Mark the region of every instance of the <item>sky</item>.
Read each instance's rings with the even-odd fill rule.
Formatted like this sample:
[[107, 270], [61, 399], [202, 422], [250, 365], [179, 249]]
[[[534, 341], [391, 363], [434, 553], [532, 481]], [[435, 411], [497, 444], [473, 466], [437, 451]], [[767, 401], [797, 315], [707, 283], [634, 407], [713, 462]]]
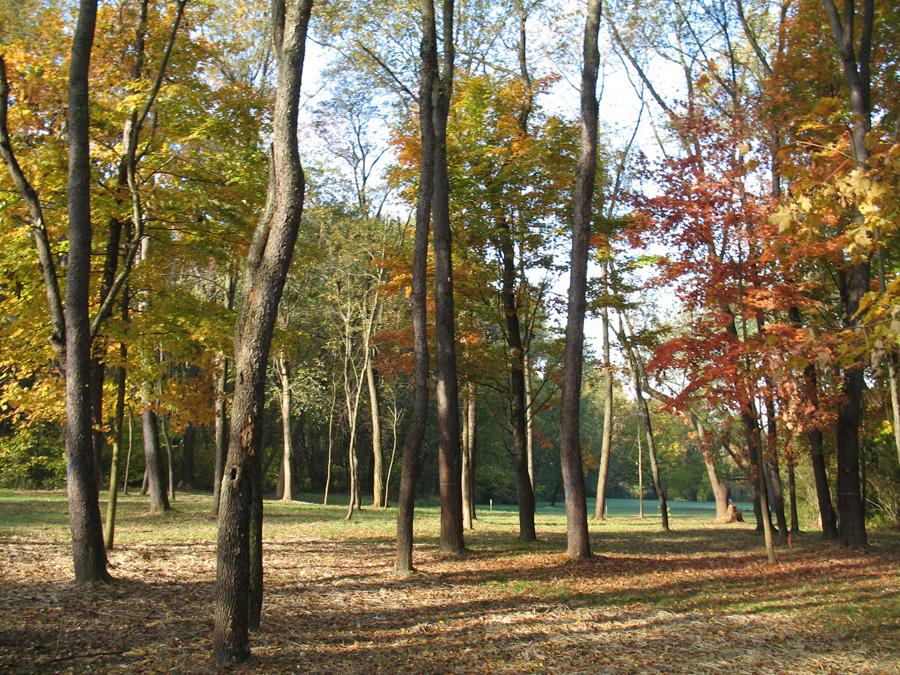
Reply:
[[[616, 148], [623, 147], [634, 132], [641, 109], [640, 95], [635, 87], [640, 84], [636, 74], [630, 72], [614, 52], [606, 23], [602, 21], [600, 33], [601, 68], [598, 92], [600, 97], [599, 114], [601, 129], [600, 143]], [[583, 3], [570, 0], [576, 38], [573, 42], [570, 55], [550, 54], [541, 47], [558, 41], [550, 28], [537, 17], [529, 20], [528, 39], [533, 53], [539, 55], [532, 68], [537, 73], [553, 72], [560, 75], [560, 80], [541, 101], [548, 112], [572, 119], [578, 118], [580, 73], [577, 65], [580, 55], [580, 32], [583, 19], [574, 14]], [[304, 73], [303, 96], [300, 126], [306, 153], [320, 155], [327, 150], [312, 129], [312, 112], [329, 94], [322, 72], [333, 57], [331, 49], [309, 40]], [[651, 158], [659, 158], [658, 142], [654, 134], [653, 122], [661, 129], [662, 115], [658, 105], [648, 95], [633, 147]], [[683, 75], [677, 67], [661, 58], [646, 64], [645, 70], [664, 99], [673, 100], [681, 96]], [[599, 317], [588, 317], [585, 324], [586, 348], [598, 354], [601, 346], [601, 325]], [[567, 294], [569, 274], [563, 274], [555, 283], [552, 292], [564, 298]], [[655, 300], [671, 307], [675, 300], [664, 296]], [[387, 126], [372, 131], [386, 140]], [[559, 253], [560, 261], [568, 258], [567, 244]], [[592, 265], [588, 275], [597, 276], [596, 265]], [[384, 168], [390, 163], [390, 154], [382, 160]], [[563, 326], [566, 318], [560, 315], [557, 322]], [[398, 216], [405, 207], [397, 204]]]

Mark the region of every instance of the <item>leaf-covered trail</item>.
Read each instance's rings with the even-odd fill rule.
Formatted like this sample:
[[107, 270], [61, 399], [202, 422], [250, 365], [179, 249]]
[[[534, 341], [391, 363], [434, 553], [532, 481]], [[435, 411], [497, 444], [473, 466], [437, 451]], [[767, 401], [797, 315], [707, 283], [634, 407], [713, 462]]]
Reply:
[[[365, 513], [361, 522], [338, 527], [338, 510], [308, 505], [266, 505], [273, 513], [266, 531], [266, 592], [262, 630], [251, 636], [254, 658], [246, 671], [365, 672], [408, 670], [418, 672], [896, 672], [900, 667], [898, 636], [900, 562], [895, 535], [875, 535], [873, 550], [864, 556], [822, 546], [810, 534], [796, 548], [781, 551], [778, 566], [767, 566], [754, 534], [744, 527], [718, 528], [690, 519], [671, 535], [659, 535], [643, 523], [615, 522], [598, 527], [595, 559], [575, 564], [563, 559], [559, 519], [542, 518], [543, 540], [531, 548], [514, 543], [512, 514], [486, 514], [469, 538], [471, 553], [461, 558], [440, 558], [430, 536], [436, 511], [423, 509], [422, 543], [415, 552], [420, 573], [403, 579], [392, 575], [391, 511]], [[156, 520], [136, 514], [122, 522], [129, 532], [111, 557], [116, 584], [89, 591], [72, 587], [65, 533], [60, 527], [0, 529], [0, 671], [63, 670], [208, 670], [215, 563], [211, 518], [186, 510], [161, 526], [186, 535], [171, 542], [156, 539]]]

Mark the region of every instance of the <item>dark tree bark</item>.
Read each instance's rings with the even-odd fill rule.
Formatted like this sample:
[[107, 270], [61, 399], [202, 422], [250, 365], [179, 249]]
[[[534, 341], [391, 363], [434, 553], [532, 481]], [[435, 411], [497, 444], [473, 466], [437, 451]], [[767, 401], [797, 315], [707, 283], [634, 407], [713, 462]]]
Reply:
[[[860, 451], [859, 432], [862, 421], [862, 404], [864, 384], [864, 367], [858, 364], [843, 370], [843, 387], [844, 399], [838, 406], [837, 433], [837, 497], [839, 517], [839, 535], [845, 547], [866, 548], [867, 540], [860, 477]], [[868, 169], [869, 151], [866, 144], [866, 136], [871, 130], [871, 71], [870, 64], [874, 23], [874, 0], [865, 0], [861, 26], [859, 50], [855, 49], [854, 25], [856, 12], [852, 0], [845, 0], [843, 20], [832, 0], [824, 0], [836, 47], [841, 59], [849, 94], [852, 119], [851, 136], [853, 156], [857, 168]], [[862, 297], [869, 290], [870, 272], [870, 259], [854, 263], [843, 275], [841, 294], [845, 326], [852, 328], [860, 322], [857, 313]]]
[[509, 364], [510, 390], [510, 418], [515, 467], [519, 523], [519, 540], [524, 541], [535, 541], [535, 500], [528, 468], [527, 437], [527, 412], [525, 400], [525, 354], [516, 298], [517, 271], [511, 229], [508, 221], [501, 217], [498, 222], [502, 263], [501, 301], [504, 314]]
[[69, 515], [76, 583], [109, 581], [94, 467], [91, 404], [91, 339], [88, 304], [92, 229], [90, 201], [91, 170], [90, 162], [88, 77], [97, 11], [97, 0], [81, 0], [72, 46], [68, 88], [68, 189], [69, 245], [65, 299], [65, 329], [66, 441]]
[[[104, 536], [104, 544], [107, 551], [112, 550], [114, 545], [115, 525], [118, 491], [118, 472], [119, 456], [123, 439], [127, 370], [125, 366], [127, 355], [127, 347], [123, 341], [120, 345], [120, 353], [121, 363], [116, 369], [116, 398], [113, 447], [110, 465], [109, 489]], [[122, 306], [124, 319], [127, 320], [127, 291], [123, 296]], [[126, 472], [125, 477], [127, 482], [128, 465], [126, 462]], [[131, 439], [129, 433], [129, 445]]]
[[192, 489], [196, 483], [195, 472], [196, 427], [194, 424], [188, 424], [184, 431], [180, 442], [181, 448], [181, 482], [185, 489]]
[[581, 85], [581, 147], [575, 191], [575, 195], [564, 363], [560, 413], [560, 457], [566, 505], [567, 525], [567, 554], [573, 558], [588, 558], [591, 554], [587, 523], [586, 497], [580, 445], [580, 406], [583, 360], [584, 323], [586, 306], [587, 265], [591, 224], [591, 209], [596, 173], [598, 123], [598, 103], [596, 92], [599, 62], [598, 35], [601, 16], [601, 0], [589, 0], [583, 40], [583, 61]]
[[142, 414], [143, 439], [147, 484], [147, 491], [150, 497], [150, 513], [160, 513], [170, 510], [167, 485], [162, 461], [158, 425], [158, 416], [149, 401], [145, 401], [145, 408]]
[[434, 128], [432, 95], [437, 74], [436, 27], [432, 0], [422, 0], [421, 8], [422, 34], [420, 53], [419, 118], [421, 145], [414, 245], [413, 275], [410, 299], [413, 335], [414, 362], [413, 379], [413, 409], [403, 448], [401, 476], [397, 508], [397, 545], [394, 571], [399, 574], [408, 574], [414, 570], [412, 556], [415, 495], [421, 449], [427, 424], [428, 404], [429, 357], [426, 327], [426, 313], [428, 242], [434, 175]]
[[[787, 523], [782, 482], [780, 474], [778, 454], [778, 441], [775, 405], [771, 395], [767, 395], [765, 402], [766, 407], [767, 451], [768, 458], [766, 462], [773, 499], [773, 509], [778, 527], [778, 534], [779, 544], [787, 544]], [[771, 383], [766, 382], [771, 391]]]
[[[297, 237], [304, 202], [305, 180], [299, 157], [297, 130], [299, 99], [307, 30], [313, 2], [309, 0], [274, 0], [272, 8], [273, 48], [278, 66], [268, 198], [265, 211], [252, 239], [245, 270], [244, 294], [237, 323], [235, 345], [235, 387], [229, 447], [222, 486], [218, 537], [215, 624], [213, 634], [213, 657], [217, 664], [240, 662], [249, 657], [248, 624], [257, 623], [259, 578], [251, 574], [251, 535], [254, 540], [253, 558], [261, 563], [262, 549], [258, 531], [262, 525], [261, 511], [254, 520], [253, 512], [261, 506], [259, 483], [266, 368], [278, 308]], [[261, 574], [262, 567], [259, 563], [253, 567]], [[258, 589], [255, 594], [251, 601], [251, 589]]]
[[443, 57], [439, 76], [436, 68], [433, 92], [434, 146], [434, 179], [432, 197], [432, 209], [435, 273], [436, 402], [441, 512], [440, 548], [443, 553], [459, 554], [465, 551], [462, 516], [461, 461], [458, 378], [456, 353], [451, 234], [449, 204], [449, 179], [447, 159], [447, 127], [450, 107], [455, 54], [453, 28], [454, 0], [443, 0], [442, 23]]

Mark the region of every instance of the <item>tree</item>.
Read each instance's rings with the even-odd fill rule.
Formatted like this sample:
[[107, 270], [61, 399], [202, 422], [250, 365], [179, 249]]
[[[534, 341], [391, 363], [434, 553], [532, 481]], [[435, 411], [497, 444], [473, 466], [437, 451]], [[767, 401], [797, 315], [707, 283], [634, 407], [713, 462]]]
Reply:
[[422, 33], [420, 51], [421, 62], [418, 101], [420, 145], [420, 164], [416, 210], [412, 286], [409, 294], [411, 309], [414, 347], [413, 396], [413, 408], [409, 427], [404, 442], [401, 475], [397, 509], [397, 546], [394, 570], [399, 574], [407, 574], [413, 571], [412, 553], [415, 494], [420, 455], [427, 422], [428, 404], [429, 359], [426, 320], [428, 238], [431, 218], [435, 155], [435, 136], [433, 112], [433, 98], [437, 68], [437, 39], [433, 0], [421, 0], [421, 21]]
[[598, 109], [596, 90], [599, 62], [598, 38], [601, 13], [601, 0], [589, 0], [584, 33], [581, 90], [581, 152], [579, 160], [574, 202], [574, 210], [563, 379], [560, 409], [560, 454], [566, 503], [567, 527], [567, 554], [573, 558], [587, 558], [591, 555], [587, 524], [585, 485], [581, 458], [579, 416], [583, 359], [584, 323], [586, 307], [587, 263], [591, 224], [591, 211], [597, 163]]
[[[305, 180], [300, 162], [297, 127], [300, 89], [307, 31], [313, 2], [309, 0], [279, 0], [273, 3], [271, 19], [272, 42], [278, 68], [273, 122], [274, 134], [270, 158], [269, 187], [265, 211], [253, 235], [245, 267], [244, 290], [236, 331], [235, 346], [236, 379], [228, 453], [222, 486], [217, 553], [216, 609], [213, 637], [213, 656], [217, 663], [240, 662], [249, 657], [248, 627], [255, 617], [250, 614], [261, 605], [261, 586], [251, 565], [251, 539], [255, 540], [255, 565], [261, 574], [261, 512], [257, 517], [251, 533], [251, 518], [253, 510], [262, 511], [259, 479], [262, 445], [261, 415], [263, 410], [267, 360], [279, 304], [297, 236], [304, 202]], [[258, 598], [250, 599], [255, 580], [258, 585], [255, 589]]]

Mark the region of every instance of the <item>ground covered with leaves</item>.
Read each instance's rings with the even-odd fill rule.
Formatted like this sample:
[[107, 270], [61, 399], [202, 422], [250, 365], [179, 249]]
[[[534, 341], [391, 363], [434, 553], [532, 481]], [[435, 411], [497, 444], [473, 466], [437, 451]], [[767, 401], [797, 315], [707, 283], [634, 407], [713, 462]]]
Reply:
[[[869, 553], [855, 553], [821, 544], [815, 534], [799, 535], [774, 566], [767, 564], [759, 536], [748, 525], [719, 526], [700, 517], [675, 519], [672, 534], [659, 534], [656, 521], [621, 516], [591, 526], [595, 558], [582, 563], [564, 558], [564, 519], [557, 515], [538, 516], [539, 543], [524, 546], [515, 541], [516, 514], [480, 512], [475, 532], [467, 533], [468, 555], [446, 558], [437, 552], [437, 509], [418, 510], [415, 575], [399, 578], [392, 574], [394, 511], [368, 509], [347, 524], [342, 507], [266, 502], [264, 627], [252, 635], [253, 656], [246, 672], [572, 672], [900, 672], [900, 537], [894, 532], [874, 532]], [[93, 589], [72, 586], [64, 495], [0, 491], [0, 671], [209, 671], [215, 570], [215, 524], [206, 495], [179, 495], [173, 514], [149, 516], [143, 497], [133, 495], [123, 498], [116, 547], [109, 555], [115, 583]]]

